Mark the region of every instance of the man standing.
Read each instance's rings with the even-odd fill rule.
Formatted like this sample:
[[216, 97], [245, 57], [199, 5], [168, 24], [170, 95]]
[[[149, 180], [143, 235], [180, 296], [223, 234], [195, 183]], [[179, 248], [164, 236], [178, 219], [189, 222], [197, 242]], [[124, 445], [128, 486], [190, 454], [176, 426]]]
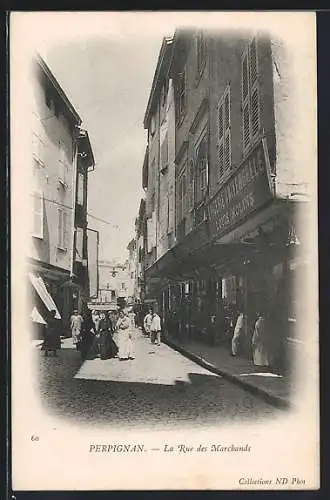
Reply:
[[144, 319], [143, 324], [144, 330], [146, 335], [150, 338], [151, 328], [151, 326], [153, 318], [153, 310], [150, 308], [147, 314]]
[[77, 351], [78, 349], [78, 343], [80, 339], [81, 329], [82, 329], [83, 319], [81, 315], [79, 314], [78, 310], [74, 310], [73, 315], [72, 315], [70, 320], [73, 343], [76, 347]]
[[151, 343], [155, 344], [154, 343], [157, 338], [157, 345], [160, 345], [161, 341], [161, 321], [159, 316], [155, 311], [152, 315], [152, 320], [150, 328], [150, 335]]

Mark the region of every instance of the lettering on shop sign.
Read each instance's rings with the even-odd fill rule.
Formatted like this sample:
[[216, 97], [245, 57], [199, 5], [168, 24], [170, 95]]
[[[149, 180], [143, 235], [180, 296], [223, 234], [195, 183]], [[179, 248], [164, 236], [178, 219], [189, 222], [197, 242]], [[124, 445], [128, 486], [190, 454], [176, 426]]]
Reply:
[[249, 214], [259, 208], [272, 198], [272, 191], [269, 174], [268, 157], [265, 142], [261, 141], [258, 145], [242, 164], [230, 179], [223, 185], [215, 196], [209, 201], [208, 210], [211, 234], [217, 237], [225, 233], [232, 228]]

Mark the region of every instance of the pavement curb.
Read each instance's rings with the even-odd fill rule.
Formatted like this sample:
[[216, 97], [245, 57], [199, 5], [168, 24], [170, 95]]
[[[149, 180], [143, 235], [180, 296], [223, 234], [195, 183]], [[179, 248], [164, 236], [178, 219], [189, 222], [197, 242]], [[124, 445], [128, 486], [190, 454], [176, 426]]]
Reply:
[[179, 345], [167, 338], [163, 340], [163, 342], [189, 359], [197, 363], [204, 368], [212, 372], [221, 376], [225, 379], [243, 388], [253, 394], [261, 398], [266, 402], [279, 409], [289, 409], [293, 407], [292, 403], [287, 399], [277, 395], [266, 389], [258, 386], [252, 382], [248, 382], [233, 374], [225, 370], [220, 369], [214, 365], [208, 362], [200, 356], [188, 351], [183, 347]]

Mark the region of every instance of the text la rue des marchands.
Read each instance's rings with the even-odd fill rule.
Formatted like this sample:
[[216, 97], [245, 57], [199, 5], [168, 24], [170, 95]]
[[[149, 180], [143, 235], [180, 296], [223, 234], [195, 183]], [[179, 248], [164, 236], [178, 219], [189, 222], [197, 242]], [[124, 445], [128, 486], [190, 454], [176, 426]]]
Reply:
[[112, 444], [89, 444], [89, 453], [138, 453], [149, 452], [178, 453], [182, 454], [197, 453], [204, 453], [208, 452], [215, 453], [247, 453], [251, 452], [251, 446], [248, 444], [240, 445], [228, 444], [230, 445], [214, 444], [199, 444], [196, 446], [181, 443], [175, 444], [170, 444], [166, 443], [159, 447], [146, 447], [143, 443], [127, 444], [114, 443]]

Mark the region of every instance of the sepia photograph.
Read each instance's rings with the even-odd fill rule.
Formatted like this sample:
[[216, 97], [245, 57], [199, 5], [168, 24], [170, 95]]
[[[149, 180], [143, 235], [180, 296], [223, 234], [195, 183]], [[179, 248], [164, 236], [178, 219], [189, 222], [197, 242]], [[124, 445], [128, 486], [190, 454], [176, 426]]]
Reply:
[[12, 461], [14, 490], [100, 490], [155, 489], [294, 490], [319, 488], [317, 177], [316, 74], [316, 22], [314, 12], [274, 13], [66, 12], [12, 12], [10, 24], [12, 267]]

